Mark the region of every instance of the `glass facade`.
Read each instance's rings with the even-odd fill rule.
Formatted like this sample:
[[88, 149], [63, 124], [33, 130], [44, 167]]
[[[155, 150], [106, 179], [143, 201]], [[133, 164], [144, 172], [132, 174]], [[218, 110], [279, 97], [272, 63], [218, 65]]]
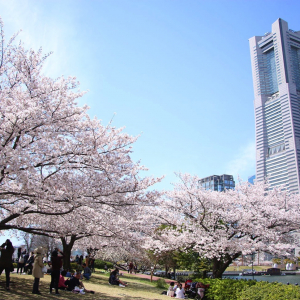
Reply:
[[222, 175], [214, 175], [204, 178], [200, 179], [199, 182], [200, 186], [208, 190], [220, 191], [224, 191], [226, 189], [234, 189], [235, 187], [235, 182], [232, 175], [228, 175], [224, 174]]
[[277, 92], [278, 92], [278, 83], [276, 65], [275, 59], [274, 48], [272, 48], [267, 51], [261, 54], [262, 55], [257, 55], [257, 60], [256, 67], [257, 75], [259, 79], [259, 89], [260, 93], [258, 94], [267, 95], [271, 95]]
[[278, 90], [277, 74], [276, 70], [275, 57], [274, 52], [274, 48], [272, 48], [272, 49], [263, 54], [265, 63], [265, 76], [266, 88], [265, 93], [268, 94], [273, 94], [277, 92]]
[[300, 54], [300, 52], [299, 54], [300, 49], [296, 48], [295, 46], [291, 46], [291, 57], [292, 61], [293, 77], [293, 81], [294, 81], [296, 85], [296, 88], [299, 92], [300, 90], [300, 57], [299, 59]]

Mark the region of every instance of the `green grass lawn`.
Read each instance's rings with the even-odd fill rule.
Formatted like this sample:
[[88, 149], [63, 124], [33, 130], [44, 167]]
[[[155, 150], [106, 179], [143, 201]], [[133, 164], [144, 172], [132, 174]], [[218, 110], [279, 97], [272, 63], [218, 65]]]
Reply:
[[[230, 266], [225, 270], [228, 271], [237, 271], [241, 272], [245, 269], [252, 269], [252, 266]], [[273, 267], [271, 266], [253, 266], [253, 269], [256, 271], [266, 271], [267, 269]]]
[[108, 274], [104, 274], [98, 271], [93, 273], [90, 280], [82, 280], [87, 289], [95, 291], [95, 294], [86, 293], [85, 295], [77, 294], [79, 295], [66, 291], [60, 291], [61, 295], [56, 297], [54, 294], [49, 295], [49, 287], [51, 279], [51, 276], [47, 275], [41, 279], [40, 286], [41, 295], [36, 295], [32, 294], [32, 287], [34, 278], [30, 275], [20, 275], [12, 273], [11, 276], [11, 291], [5, 291], [5, 274], [3, 273], [0, 277], [0, 300], [9, 299], [18, 299], [22, 300], [37, 299], [70, 299], [74, 300], [81, 299], [98, 299], [105, 300], [109, 299], [142, 300], [150, 299], [152, 300], [167, 299], [168, 297], [160, 293], [164, 290], [155, 287], [155, 283], [150, 283], [150, 281], [146, 279], [137, 278], [129, 274], [124, 274], [120, 279], [127, 282], [128, 286], [124, 288], [117, 286], [112, 286], [108, 284]]

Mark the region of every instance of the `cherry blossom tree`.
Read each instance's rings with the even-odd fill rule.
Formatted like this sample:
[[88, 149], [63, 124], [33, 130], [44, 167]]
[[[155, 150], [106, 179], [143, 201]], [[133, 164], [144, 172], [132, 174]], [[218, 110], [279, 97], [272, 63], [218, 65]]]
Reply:
[[[88, 248], [101, 250], [106, 249], [126, 249], [131, 252], [135, 249], [140, 247], [139, 245], [143, 243], [143, 239], [142, 232], [145, 232], [148, 226], [147, 218], [142, 211], [146, 205], [145, 199], [139, 199], [135, 205], [128, 205], [116, 206], [104, 204], [99, 205], [93, 209], [91, 203], [87, 206], [82, 207], [69, 214], [61, 216], [49, 216], [46, 224], [51, 224], [53, 230], [57, 233], [51, 235], [60, 239], [63, 246], [64, 258], [64, 267], [69, 268], [70, 255], [73, 247], [79, 248], [83, 250]], [[156, 192], [148, 192], [147, 205], [149, 204]], [[137, 199], [140, 197], [133, 197]]]
[[43, 75], [42, 68], [47, 55], [43, 56], [42, 51], [26, 50], [21, 43], [15, 44], [16, 35], [6, 43], [4, 39], [3, 25], [1, 21], [0, 74], [0, 187], [0, 230], [16, 229], [31, 233], [69, 239], [65, 246], [71, 242], [72, 246], [78, 237], [92, 236], [96, 231], [105, 236], [109, 233], [108, 217], [114, 215], [114, 221], [122, 218], [122, 207], [131, 207], [132, 212], [136, 211], [142, 201], [150, 201], [155, 192], [147, 192], [148, 188], [161, 179], [140, 176], [146, 168], [131, 159], [132, 146], [138, 139], [123, 132], [123, 128], [118, 129], [109, 124], [105, 126], [97, 119], [91, 119], [88, 114], [88, 107], [79, 107], [76, 101], [85, 94], [78, 90], [78, 83], [74, 77], [52, 79]]
[[164, 224], [163, 230], [157, 230], [152, 238], [148, 240], [147, 246], [158, 251], [164, 251], [170, 249], [193, 250], [198, 252], [200, 256], [210, 259], [213, 265], [213, 277], [220, 277], [229, 265], [240, 256], [250, 254], [257, 251], [263, 251], [275, 254], [287, 254], [292, 247], [290, 233], [299, 228], [299, 195], [289, 194], [287, 190], [276, 187], [271, 188], [266, 182], [258, 182], [253, 185], [246, 182], [239, 184], [235, 190], [227, 190], [223, 193], [204, 189], [200, 186], [198, 177], [185, 174], [179, 174], [180, 182], [174, 185], [174, 190], [166, 193], [166, 198], [161, 199], [161, 207], [152, 213]]

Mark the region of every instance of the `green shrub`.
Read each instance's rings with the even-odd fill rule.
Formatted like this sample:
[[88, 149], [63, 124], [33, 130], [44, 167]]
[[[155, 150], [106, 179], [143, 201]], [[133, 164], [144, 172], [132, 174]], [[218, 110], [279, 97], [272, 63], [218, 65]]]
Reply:
[[161, 278], [157, 280], [156, 283], [156, 287], [159, 288], [164, 289], [168, 288], [168, 286], [165, 281], [165, 280]]
[[292, 285], [287, 285], [280, 283], [271, 283], [260, 281], [262, 282], [257, 282], [257, 284], [253, 286], [245, 288], [240, 294], [237, 298], [237, 300], [275, 300], [273, 299], [280, 300], [291, 300], [300, 299], [300, 287]]
[[16, 268], [17, 268], [17, 263], [13, 263], [13, 267]]
[[104, 269], [105, 264], [107, 265], [108, 269], [109, 269], [113, 268], [113, 264], [109, 262], [103, 261], [99, 259], [96, 259], [94, 265], [95, 268], [100, 269]]
[[208, 300], [293, 300], [300, 299], [300, 287], [292, 285], [287, 285], [280, 283], [271, 283], [263, 281], [259, 282], [251, 280], [220, 279], [196, 279], [193, 281], [202, 282], [205, 284], [209, 284], [210, 286], [205, 293]]
[[70, 264], [71, 270], [77, 270], [78, 264], [73, 262], [71, 263]]
[[176, 279], [178, 282], [184, 282], [190, 277], [186, 276], [177, 276]]
[[238, 295], [242, 292], [241, 291], [248, 287], [252, 286], [256, 284], [256, 281], [250, 280], [246, 280], [224, 279], [197, 279], [193, 281], [195, 281], [210, 285], [206, 292], [207, 299], [212, 300], [237, 300]]

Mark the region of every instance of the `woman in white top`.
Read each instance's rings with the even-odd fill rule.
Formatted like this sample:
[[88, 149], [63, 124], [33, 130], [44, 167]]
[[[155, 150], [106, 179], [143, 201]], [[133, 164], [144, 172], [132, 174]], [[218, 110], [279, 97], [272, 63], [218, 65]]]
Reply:
[[178, 288], [176, 290], [176, 297], [174, 298], [185, 299], [184, 291], [185, 293], [185, 291], [183, 287], [182, 288], [182, 284], [179, 284]]
[[169, 288], [167, 292], [167, 296], [175, 297], [174, 296], [174, 292], [175, 294], [174, 289], [174, 282], [171, 282]]

